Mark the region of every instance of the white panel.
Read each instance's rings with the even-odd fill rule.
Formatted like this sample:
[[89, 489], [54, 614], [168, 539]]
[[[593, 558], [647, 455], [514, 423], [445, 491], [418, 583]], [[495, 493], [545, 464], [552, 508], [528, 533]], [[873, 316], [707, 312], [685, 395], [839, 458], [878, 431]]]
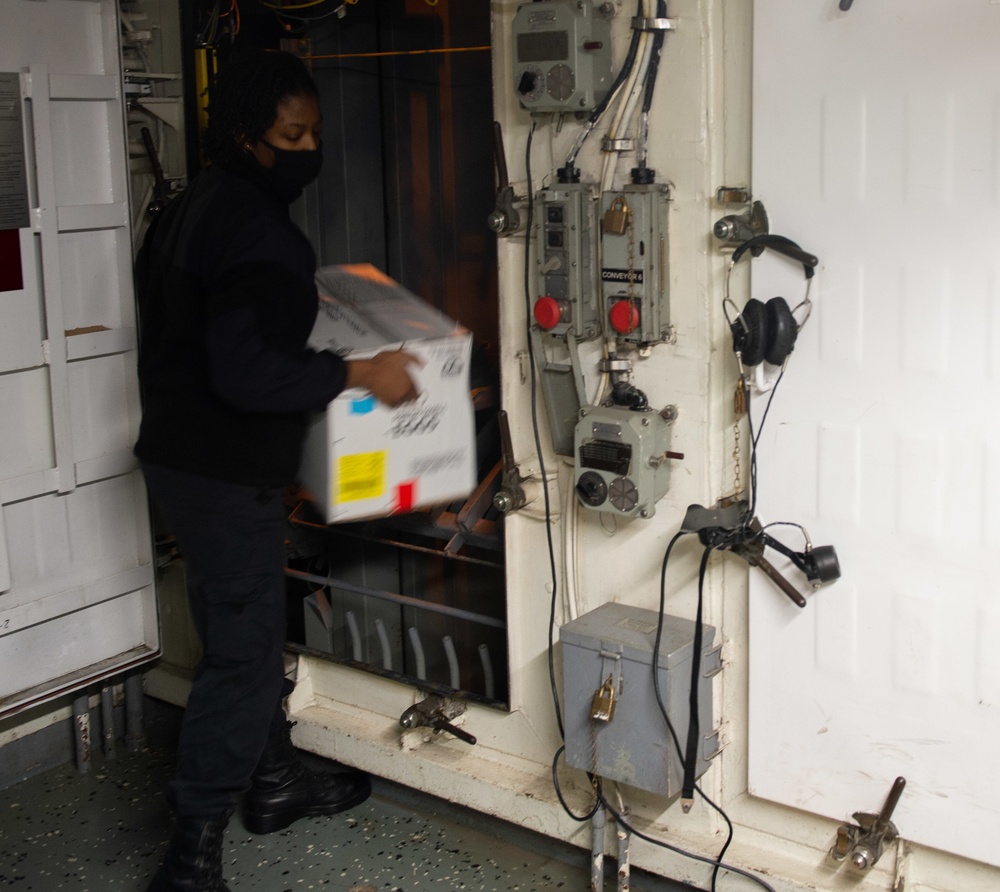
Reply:
[[[143, 658], [149, 659], [155, 653], [148, 643], [152, 639], [149, 618], [156, 613], [152, 600], [152, 587], [119, 595], [113, 599], [86, 607], [86, 617], [80, 612], [68, 612], [49, 621], [0, 637], [0, 716], [23, 700], [25, 705], [41, 702], [67, 689], [123, 669]], [[81, 636], [76, 627], [85, 622], [89, 633]], [[99, 673], [89, 667], [100, 667]]]
[[11, 586], [11, 578], [6, 536], [3, 506], [0, 504], [0, 594], [7, 591]]
[[[103, 17], [107, 15], [107, 4], [99, 2], [81, 2], [77, 0], [47, 0], [43, 4], [24, 0], [4, 0], [4, 18], [0, 44], [3, 53], [5, 70], [19, 70], [33, 63], [48, 64], [54, 73], [87, 74], [104, 74]], [[45, 40], [39, 40], [39, 34], [45, 34]]]
[[36, 368], [29, 371], [0, 375], [0, 427], [0, 480], [32, 473], [52, 467], [54, 463], [51, 416], [48, 404], [48, 376], [46, 368]]
[[59, 237], [59, 246], [64, 295], [64, 324], [67, 331], [100, 325], [113, 329], [122, 326], [122, 303], [119, 291], [118, 249], [117, 240], [123, 236], [123, 231], [107, 230], [91, 230], [79, 232], [62, 232]]
[[[993, 752], [1000, 736], [998, 639], [1000, 614], [994, 557], [1000, 540], [1000, 423], [995, 410], [1000, 332], [1000, 61], [1000, 4], [966, 0], [942, 4], [919, 0], [855, 3], [851, 12], [798, 0], [758, 0], [755, 4], [753, 190], [768, 208], [772, 230], [794, 239], [822, 260], [813, 294], [817, 306], [793, 353], [760, 442], [759, 503], [762, 519], [803, 521], [815, 544], [835, 544], [845, 576], [834, 585], [811, 595], [806, 609], [795, 609], [762, 574], [751, 573], [750, 720], [749, 784], [754, 794], [837, 819], [848, 819], [855, 810], [877, 811], [896, 775], [908, 782], [894, 819], [904, 838], [992, 864], [1000, 864], [994, 830], [1000, 819], [1000, 767]], [[753, 264], [753, 295], [792, 294], [801, 272], [767, 253]]]
[[3, 603], [9, 607], [99, 579], [103, 574], [115, 575], [145, 562], [147, 519], [136, 513], [141, 504], [135, 493], [141, 485], [136, 475], [116, 477], [78, 488], [66, 495], [48, 495], [5, 506], [9, 554], [16, 586]]
[[128, 378], [134, 374], [134, 358], [129, 354], [98, 358], [71, 364], [69, 371], [70, 403], [75, 458], [77, 462], [128, 449], [132, 443], [132, 429], [130, 425], [127, 388]]
[[0, 50], [6, 69], [23, 71], [24, 116], [31, 139], [27, 171], [35, 231], [21, 233], [25, 291], [0, 296], [0, 345], [7, 374], [0, 374], [0, 510], [3, 520], [0, 565], [0, 717], [153, 658], [158, 650], [151, 535], [145, 490], [130, 449], [139, 420], [124, 118], [121, 96], [118, 8], [114, 0], [49, 0], [43, 3], [5, 0]]
[[109, 104], [104, 102], [64, 102], [53, 102], [52, 119], [53, 144], [56, 148], [55, 163], [56, 200], [59, 205], [79, 205], [109, 203], [115, 200], [108, 161], [110, 155], [109, 140], [120, 135], [120, 130], [109, 116]]

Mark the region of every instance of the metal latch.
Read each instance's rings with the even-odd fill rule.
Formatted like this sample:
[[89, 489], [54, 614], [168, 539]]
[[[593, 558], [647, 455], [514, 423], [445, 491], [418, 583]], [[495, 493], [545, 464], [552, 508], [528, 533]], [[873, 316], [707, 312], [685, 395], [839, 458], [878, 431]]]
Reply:
[[413, 729], [419, 727], [430, 727], [436, 732], [444, 731], [470, 744], [478, 742], [475, 736], [452, 724], [451, 720], [464, 713], [464, 706], [446, 698], [437, 696], [430, 696], [405, 710], [400, 717], [399, 722], [404, 729]]
[[887, 843], [893, 842], [898, 836], [897, 828], [890, 819], [906, 784], [905, 778], [897, 776], [879, 815], [857, 812], [852, 815], [858, 825], [844, 824], [838, 828], [837, 839], [829, 854], [833, 860], [840, 862], [850, 859], [852, 866], [860, 872], [867, 872], [879, 860]]

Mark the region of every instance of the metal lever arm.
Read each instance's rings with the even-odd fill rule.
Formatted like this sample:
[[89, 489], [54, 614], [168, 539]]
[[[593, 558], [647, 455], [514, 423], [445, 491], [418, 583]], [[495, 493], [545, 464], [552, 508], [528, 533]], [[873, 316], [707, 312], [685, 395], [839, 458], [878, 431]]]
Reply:
[[408, 729], [413, 729], [419, 727], [431, 727], [436, 733], [444, 731], [471, 745], [477, 742], [476, 737], [451, 723], [445, 709], [453, 704], [444, 698], [432, 696], [415, 704], [404, 711], [399, 720], [401, 727]]
[[851, 865], [860, 872], [868, 872], [883, 854], [886, 844], [894, 841], [898, 836], [898, 831], [891, 818], [905, 786], [905, 778], [897, 777], [879, 814], [856, 812], [853, 815], [857, 825], [843, 824], [838, 830], [837, 839], [829, 854], [836, 861], [844, 861], [850, 858]]

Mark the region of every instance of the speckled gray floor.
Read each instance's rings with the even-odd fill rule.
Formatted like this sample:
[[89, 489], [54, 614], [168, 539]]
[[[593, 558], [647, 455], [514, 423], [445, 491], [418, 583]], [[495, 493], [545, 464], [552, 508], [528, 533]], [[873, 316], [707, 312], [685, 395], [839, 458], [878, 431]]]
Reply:
[[[475, 892], [547, 892], [551, 890], [590, 891], [588, 853], [516, 827], [373, 778], [374, 795], [359, 807], [335, 817], [303, 819], [280, 833], [254, 837], [234, 818], [223, 845], [225, 876], [233, 891], [296, 892], [315, 889], [332, 892], [437, 892], [442, 889]], [[96, 754], [88, 772], [80, 775], [75, 765], [66, 765], [0, 790], [0, 887], [20, 892], [143, 890], [162, 857], [170, 832], [170, 816], [162, 793], [172, 765], [171, 750], [151, 745], [136, 754], [120, 750], [111, 762]], [[632, 892], [666, 892], [681, 888], [654, 876], [633, 872]], [[614, 864], [609, 862], [606, 889], [615, 890]]]

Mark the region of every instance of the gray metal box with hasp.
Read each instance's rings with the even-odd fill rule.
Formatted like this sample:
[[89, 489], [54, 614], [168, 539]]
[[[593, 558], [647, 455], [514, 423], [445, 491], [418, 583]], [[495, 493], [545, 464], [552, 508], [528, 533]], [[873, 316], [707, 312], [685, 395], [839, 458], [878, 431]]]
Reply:
[[[570, 766], [648, 791], [668, 796], [680, 794], [683, 778], [683, 753], [678, 754], [658, 704], [653, 682], [653, 657], [659, 614], [653, 611], [616, 603], [606, 603], [560, 628], [563, 661], [566, 761]], [[695, 622], [664, 614], [657, 667], [662, 700], [683, 748], [686, 744], [689, 721], [689, 702]], [[715, 628], [703, 625], [703, 647], [698, 686], [699, 722], [701, 742], [695, 773], [700, 778], [719, 749], [718, 732], [713, 726], [712, 676], [719, 671], [721, 646], [714, 646]], [[615, 707], [609, 722], [592, 719], [596, 696], [610, 679]]]

